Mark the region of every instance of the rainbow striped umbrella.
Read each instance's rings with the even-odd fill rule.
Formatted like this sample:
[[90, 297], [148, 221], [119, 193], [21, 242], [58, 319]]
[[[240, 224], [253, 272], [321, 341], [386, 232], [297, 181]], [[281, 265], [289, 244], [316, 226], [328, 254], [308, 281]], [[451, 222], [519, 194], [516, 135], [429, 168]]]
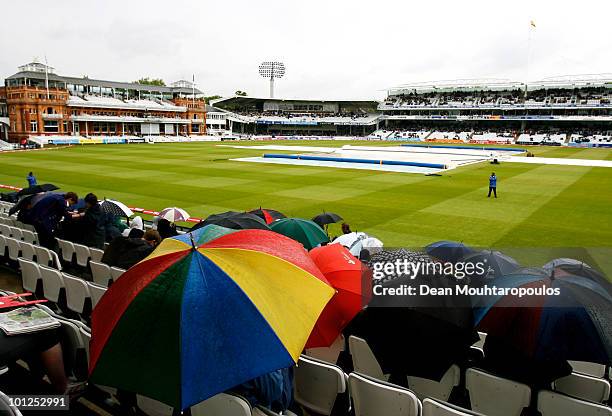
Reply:
[[270, 371], [291, 366], [296, 362], [319, 316], [334, 292], [300, 244], [279, 234], [263, 230], [231, 230], [214, 225], [209, 225], [191, 233], [164, 240], [151, 255], [130, 269], [110, 287], [93, 311], [90, 375], [93, 382], [143, 394], [179, 409], [185, 409], [212, 396]]

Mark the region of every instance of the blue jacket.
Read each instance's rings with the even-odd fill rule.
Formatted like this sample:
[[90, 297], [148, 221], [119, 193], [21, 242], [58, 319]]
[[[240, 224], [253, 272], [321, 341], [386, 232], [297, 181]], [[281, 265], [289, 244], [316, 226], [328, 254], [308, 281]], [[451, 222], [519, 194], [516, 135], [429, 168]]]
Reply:
[[27, 178], [26, 178], [29, 185], [29, 187], [31, 187], [37, 185], [37, 181], [34, 175], [28, 175]]
[[286, 411], [291, 404], [293, 397], [293, 368], [285, 368], [268, 373], [235, 387], [232, 391], [241, 395], [247, 399], [252, 406], [261, 405], [275, 412]]
[[67, 206], [63, 194], [51, 194], [46, 196], [33, 206], [30, 214], [32, 222], [35, 226], [44, 228], [47, 232], [52, 233], [57, 229], [59, 221], [67, 214]]
[[494, 175], [491, 175], [489, 178], [489, 186], [492, 187], [496, 187], [497, 179], [498, 178]]

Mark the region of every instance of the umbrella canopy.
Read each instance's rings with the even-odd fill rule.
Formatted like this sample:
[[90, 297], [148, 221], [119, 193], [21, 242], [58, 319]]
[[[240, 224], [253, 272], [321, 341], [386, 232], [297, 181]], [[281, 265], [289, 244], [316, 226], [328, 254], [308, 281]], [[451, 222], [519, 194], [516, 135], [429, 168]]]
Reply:
[[313, 218], [312, 219], [313, 222], [317, 223], [320, 227], [324, 227], [324, 226], [329, 224], [336, 223], [343, 220], [343, 219], [340, 215], [333, 213], [329, 212], [325, 212], [323, 213], [318, 215]]
[[276, 221], [269, 226], [271, 230], [300, 242], [308, 251], [324, 242], [329, 241], [328, 237], [322, 228], [312, 221], [298, 218], [285, 218]]
[[480, 329], [501, 340], [531, 358], [543, 360], [571, 360], [595, 362], [607, 365], [612, 364], [612, 298], [610, 294], [610, 283], [606, 282], [603, 286], [589, 279], [575, 276], [564, 278], [550, 278], [539, 273], [518, 273], [494, 279], [487, 286], [491, 287], [530, 290], [526, 295], [520, 297], [511, 293], [483, 293], [471, 298], [475, 311], [475, 322]]
[[476, 264], [481, 262], [484, 266], [485, 272], [487, 277], [499, 277], [510, 274], [521, 268], [520, 264], [513, 258], [499, 251], [489, 250], [482, 250], [468, 255], [461, 260], [462, 262]]
[[255, 215], [256, 215], [262, 219], [267, 223], [265, 224], [270, 224], [276, 220], [286, 218], [286, 215], [278, 211], [271, 209], [267, 209], [259, 208], [248, 212]]
[[342, 245], [328, 245], [315, 248], [308, 253], [331, 286], [336, 289], [336, 293], [332, 299], [327, 305], [319, 318], [305, 348], [330, 347], [347, 325], [362, 309], [369, 302], [371, 295], [371, 272]]
[[191, 216], [184, 210], [180, 208], [176, 207], [170, 207], [162, 210], [158, 215], [159, 217], [167, 220], [172, 223], [182, 221], [187, 221]]
[[94, 382], [140, 393], [179, 409], [184, 409], [228, 389], [266, 373], [291, 366], [297, 361], [317, 319], [334, 292], [302, 247], [294, 241], [269, 231], [255, 230], [235, 231], [212, 225], [177, 237], [165, 239], [151, 255], [130, 269], [110, 287], [93, 311], [90, 368], [90, 378]]
[[35, 185], [27, 188], [24, 188], [17, 193], [17, 196], [22, 196], [35, 194], [40, 193], [47, 192], [59, 189], [60, 188], [55, 185], [51, 184], [43, 184], [39, 185]]
[[[384, 289], [393, 289], [414, 288], [419, 294], [419, 287], [423, 285], [440, 290], [450, 288], [453, 294], [444, 296], [423, 296], [415, 295], [393, 296], [373, 296], [369, 305], [349, 326], [345, 335], [353, 334], [366, 339], [379, 361], [384, 373], [392, 374], [394, 382], [406, 381], [406, 375], [440, 380], [451, 365], [464, 360], [469, 348], [479, 338], [473, 326], [473, 314], [469, 296], [457, 295], [454, 289], [458, 282], [451, 277], [438, 275], [433, 268], [431, 272], [420, 273], [416, 276], [405, 274], [374, 280], [374, 285], [379, 285]], [[392, 263], [398, 260], [426, 264], [435, 264], [434, 260], [422, 253], [402, 249], [394, 251], [385, 251], [372, 255], [370, 267], [376, 270], [376, 263]], [[408, 336], [399, 336], [399, 332]]]
[[131, 217], [134, 213], [124, 204], [122, 202], [110, 199], [105, 199], [100, 205], [103, 212], [110, 213], [114, 215], [119, 216]]
[[266, 223], [259, 217], [253, 214], [244, 212], [227, 211], [223, 213], [211, 215], [201, 222], [195, 225], [191, 229], [192, 231], [208, 225], [218, 225], [223, 227], [237, 230], [244, 229], [255, 229], [268, 230], [270, 229]]
[[371, 237], [367, 234], [362, 232], [353, 232], [345, 234], [338, 237], [331, 242], [331, 244], [339, 244], [344, 246], [348, 248], [351, 253], [355, 256], [359, 256], [363, 249], [380, 249], [383, 247], [383, 243], [379, 240], [377, 238]]
[[19, 201], [11, 207], [8, 213], [10, 215], [12, 215], [33, 204], [33, 200], [36, 195], [29, 195], [19, 199]]
[[556, 279], [559, 279], [580, 277], [588, 279], [598, 283], [605, 288], [610, 288], [609, 281], [603, 274], [586, 263], [575, 259], [567, 258], [558, 258], [546, 263], [542, 268], [548, 275]]
[[475, 253], [476, 251], [466, 246], [462, 243], [444, 240], [433, 243], [425, 247], [426, 253], [435, 258], [443, 262], [450, 262], [454, 263], [471, 254]]

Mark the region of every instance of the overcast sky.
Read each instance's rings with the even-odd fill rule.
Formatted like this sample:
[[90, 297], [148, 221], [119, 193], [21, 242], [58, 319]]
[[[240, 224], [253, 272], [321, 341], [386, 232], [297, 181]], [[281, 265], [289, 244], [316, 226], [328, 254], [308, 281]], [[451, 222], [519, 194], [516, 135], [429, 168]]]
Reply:
[[[511, 0], [502, 2], [489, 0], [436, 1], [382, 0], [266, 0], [136, 1], [31, 0], [2, 2], [0, 25], [0, 79], [15, 73], [17, 66], [46, 55], [49, 63], [60, 74], [120, 81], [131, 81], [146, 76], [164, 79], [167, 83], [195, 75], [197, 86], [207, 94], [230, 95], [239, 88], [252, 96], [267, 96], [269, 82], [259, 77], [257, 67], [262, 60], [282, 60], [286, 66], [286, 76], [276, 84], [276, 96], [283, 98], [366, 99], [383, 97], [386, 88], [411, 82], [470, 78], [501, 78], [521, 81], [561, 75], [612, 72], [612, 4], [608, 1]], [[536, 25], [529, 37], [531, 19]]]

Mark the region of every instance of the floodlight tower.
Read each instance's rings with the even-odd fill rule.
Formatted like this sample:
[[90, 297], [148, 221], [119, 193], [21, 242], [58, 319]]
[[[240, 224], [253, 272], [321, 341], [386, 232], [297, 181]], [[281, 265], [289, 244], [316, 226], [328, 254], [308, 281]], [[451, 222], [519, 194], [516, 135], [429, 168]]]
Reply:
[[265, 61], [260, 64], [259, 69], [259, 74], [265, 78], [269, 78], [270, 82], [270, 98], [274, 98], [274, 79], [283, 77], [285, 73], [285, 68], [284, 63], [276, 61]]

